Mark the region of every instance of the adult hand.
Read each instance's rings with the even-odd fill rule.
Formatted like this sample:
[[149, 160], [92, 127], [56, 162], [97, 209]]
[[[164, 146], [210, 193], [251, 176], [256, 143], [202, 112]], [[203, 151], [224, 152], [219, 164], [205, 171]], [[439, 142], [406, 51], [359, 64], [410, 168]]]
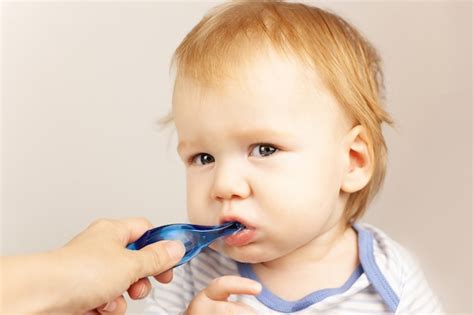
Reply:
[[63, 312], [79, 314], [92, 313], [124, 314], [127, 306], [123, 294], [127, 291], [132, 300], [145, 297], [151, 291], [151, 285], [147, 277], [154, 276], [158, 281], [166, 283], [172, 280], [171, 267], [178, 263], [184, 254], [184, 247], [180, 241], [164, 241], [152, 244], [138, 251], [126, 250], [126, 245], [138, 239], [144, 232], [152, 227], [150, 222], [139, 217], [121, 220], [97, 220], [63, 247], [54, 251], [33, 255], [2, 258], [2, 299], [4, 304], [1, 309], [2, 313], [15, 312]]

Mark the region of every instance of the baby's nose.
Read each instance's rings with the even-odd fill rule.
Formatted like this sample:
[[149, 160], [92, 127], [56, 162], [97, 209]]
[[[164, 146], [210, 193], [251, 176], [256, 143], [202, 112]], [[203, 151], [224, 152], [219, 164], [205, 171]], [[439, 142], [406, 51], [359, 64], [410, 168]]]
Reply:
[[228, 162], [227, 165], [222, 164], [216, 166], [212, 188], [211, 194], [213, 199], [218, 199], [245, 198], [249, 195], [251, 190], [249, 185], [247, 176], [245, 171], [235, 165], [233, 166]]

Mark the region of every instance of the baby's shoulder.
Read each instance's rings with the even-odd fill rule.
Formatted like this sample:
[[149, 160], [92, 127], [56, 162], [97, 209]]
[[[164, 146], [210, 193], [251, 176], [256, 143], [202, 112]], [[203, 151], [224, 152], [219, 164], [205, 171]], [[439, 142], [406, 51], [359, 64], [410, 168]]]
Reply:
[[359, 235], [361, 230], [369, 234], [368, 240], [371, 240], [371, 247], [367, 251], [373, 255], [373, 258], [377, 266], [397, 292], [400, 291], [411, 275], [421, 272], [419, 261], [415, 253], [402, 245], [380, 229], [368, 223], [358, 223]]
[[420, 266], [419, 259], [416, 254], [394, 240], [381, 230], [369, 224], [359, 224], [355, 226], [359, 233], [360, 258], [365, 272], [377, 291], [379, 292], [388, 305], [399, 314], [416, 314], [425, 313], [434, 314], [443, 313], [440, 301], [431, 288]]

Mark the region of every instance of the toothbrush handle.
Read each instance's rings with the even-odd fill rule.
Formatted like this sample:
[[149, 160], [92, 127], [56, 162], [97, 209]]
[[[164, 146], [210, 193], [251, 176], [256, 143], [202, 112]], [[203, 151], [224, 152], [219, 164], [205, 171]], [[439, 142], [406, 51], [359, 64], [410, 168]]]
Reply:
[[133, 250], [138, 250], [148, 245], [159, 241], [164, 240], [160, 232], [163, 227], [157, 227], [147, 231], [138, 239], [134, 242], [129, 244], [126, 248]]

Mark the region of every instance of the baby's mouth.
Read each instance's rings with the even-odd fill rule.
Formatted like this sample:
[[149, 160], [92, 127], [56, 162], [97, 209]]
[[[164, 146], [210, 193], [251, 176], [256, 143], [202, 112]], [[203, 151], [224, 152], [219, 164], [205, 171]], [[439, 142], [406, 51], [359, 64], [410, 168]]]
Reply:
[[235, 216], [226, 216], [221, 218], [220, 217], [219, 223], [222, 224], [229, 222], [236, 222], [244, 226], [245, 229], [252, 229], [253, 227], [245, 220], [239, 217]]
[[230, 246], [240, 247], [248, 244], [253, 241], [256, 235], [256, 230], [254, 229], [244, 228], [244, 229], [224, 238], [225, 243]]
[[223, 238], [225, 243], [229, 246], [241, 247], [246, 245], [253, 241], [256, 235], [256, 229], [247, 225], [247, 224], [236, 218], [227, 218], [220, 221], [223, 223], [231, 221], [236, 222], [242, 225], [241, 229], [231, 235], [227, 236]]

